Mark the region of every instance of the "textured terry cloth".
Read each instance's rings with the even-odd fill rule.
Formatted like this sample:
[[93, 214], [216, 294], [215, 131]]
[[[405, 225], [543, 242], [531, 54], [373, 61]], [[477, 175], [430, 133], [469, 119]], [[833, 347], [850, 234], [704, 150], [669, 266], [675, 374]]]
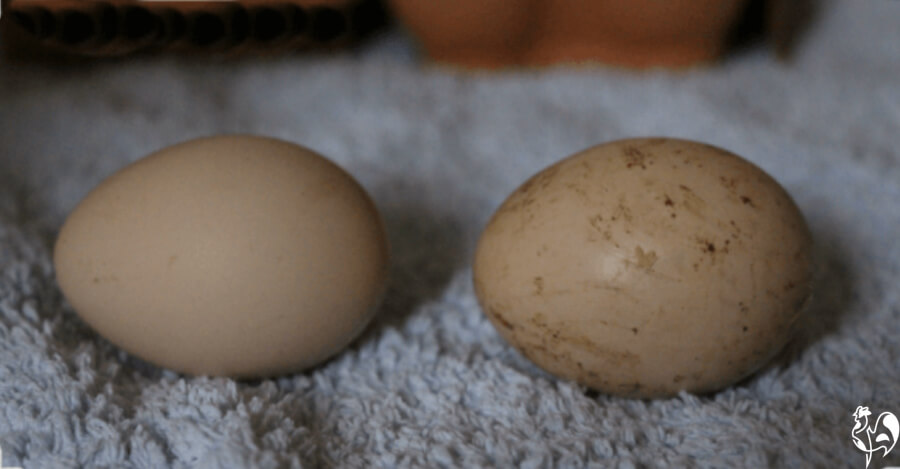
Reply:
[[[790, 65], [777, 63], [764, 48], [739, 53], [716, 67], [640, 73], [605, 67], [562, 67], [545, 70], [471, 74], [420, 65], [412, 41], [395, 31], [357, 51], [332, 55], [217, 62], [159, 57], [78, 66], [0, 65], [0, 440], [5, 464], [35, 468], [284, 467], [783, 467], [864, 468], [865, 456], [851, 445], [852, 414], [858, 405], [900, 413], [900, 43], [900, 1], [825, 2]], [[774, 363], [752, 378], [716, 394], [647, 401], [623, 399], [589, 392], [539, 371], [501, 339], [477, 307], [471, 283], [471, 255], [480, 230], [499, 203], [529, 175], [571, 153], [607, 140], [650, 134], [698, 139], [732, 150], [764, 168], [789, 190], [806, 216], [816, 241], [816, 295], [799, 335]], [[395, 262], [387, 298], [372, 326], [347, 351], [309, 372], [256, 382], [176, 375], [127, 356], [91, 331], [64, 301], [54, 281], [51, 246], [64, 217], [93, 186], [122, 166], [164, 146], [194, 137], [225, 132], [257, 133], [299, 142], [333, 159], [361, 180], [384, 215]], [[874, 455], [871, 468], [900, 463], [900, 448], [884, 460]]]

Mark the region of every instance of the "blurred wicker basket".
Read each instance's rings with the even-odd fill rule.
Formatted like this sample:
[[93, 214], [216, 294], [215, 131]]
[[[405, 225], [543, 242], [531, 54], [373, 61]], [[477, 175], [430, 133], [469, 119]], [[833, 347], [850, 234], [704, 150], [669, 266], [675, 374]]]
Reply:
[[201, 1], [179, 0], [10, 0], [3, 8], [2, 28], [3, 42], [7, 50], [21, 56], [41, 52], [85, 56], [116, 56], [142, 51], [176, 50], [185, 52], [238, 54], [247, 52], [268, 53], [310, 49], [329, 49], [345, 47], [383, 25], [386, 15], [377, 0], [225, 0]]

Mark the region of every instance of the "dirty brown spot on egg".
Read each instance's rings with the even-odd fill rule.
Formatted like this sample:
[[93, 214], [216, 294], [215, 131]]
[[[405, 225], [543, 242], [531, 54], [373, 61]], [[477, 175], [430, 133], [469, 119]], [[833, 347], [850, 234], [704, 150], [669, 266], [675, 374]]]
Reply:
[[657, 261], [658, 257], [655, 252], [651, 250], [646, 252], [639, 246], [635, 248], [635, 252], [636, 264], [639, 268], [647, 270], [651, 270]]
[[100, 275], [92, 277], [92, 283], [96, 284], [109, 283], [118, 282], [119, 280], [118, 276], [114, 275]]
[[625, 156], [626, 167], [629, 169], [639, 167], [645, 171], [647, 168], [647, 155], [635, 146], [628, 146], [623, 149], [623, 153]]
[[544, 281], [542, 277], [535, 277], [533, 281], [534, 286], [535, 290], [535, 295], [539, 295], [538, 296], [542, 294], [544, 290]]
[[633, 215], [630, 209], [621, 201], [617, 206], [613, 215], [612, 220], [615, 221], [619, 218], [623, 218], [625, 220], [629, 222], [633, 221]]
[[598, 214], [588, 219], [589, 222], [592, 227], [599, 231], [603, 231], [603, 219], [602, 215]]
[[532, 178], [528, 180], [521, 186], [521, 192], [525, 194], [530, 193], [537, 183], [538, 182], [537, 178]]
[[514, 324], [508, 320], [501, 314], [495, 310], [491, 310], [491, 314], [502, 326], [511, 331], [515, 330], [516, 328]]
[[721, 178], [720, 176], [720, 181], [723, 186], [724, 187], [732, 191], [736, 189], [737, 183], [737, 179], [732, 177], [733, 178], [727, 178], [729, 177], [722, 176]]
[[565, 184], [568, 189], [583, 199], [587, 199], [588, 195], [585, 189], [580, 185], [572, 183]]

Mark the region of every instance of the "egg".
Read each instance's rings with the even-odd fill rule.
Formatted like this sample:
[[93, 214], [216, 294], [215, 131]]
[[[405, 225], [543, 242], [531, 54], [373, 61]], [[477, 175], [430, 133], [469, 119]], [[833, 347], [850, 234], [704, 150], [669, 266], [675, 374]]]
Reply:
[[77, 314], [102, 336], [133, 355], [157, 365], [189, 374], [258, 377], [294, 372], [319, 364], [344, 348], [362, 331], [374, 314], [386, 285], [389, 251], [382, 221], [370, 197], [349, 174], [322, 156], [300, 146], [279, 140], [252, 136], [220, 136], [190, 141], [163, 149], [129, 165], [106, 179], [81, 201], [61, 227], [53, 254], [59, 287]]
[[722, 389], [757, 371], [788, 342], [800, 311], [811, 293], [811, 236], [801, 212], [786, 191], [759, 167], [723, 149], [691, 141], [666, 138], [641, 138], [616, 141], [591, 148], [544, 169], [511, 194], [489, 221], [478, 242], [473, 267], [474, 287], [481, 307], [501, 335], [533, 362], [552, 374], [609, 394], [645, 398], [670, 396], [681, 391], [703, 393]]

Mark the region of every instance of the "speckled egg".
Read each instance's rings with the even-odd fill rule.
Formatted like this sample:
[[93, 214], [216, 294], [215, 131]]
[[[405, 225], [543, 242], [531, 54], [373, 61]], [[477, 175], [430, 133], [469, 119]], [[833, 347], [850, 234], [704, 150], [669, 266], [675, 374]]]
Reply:
[[755, 372], [787, 343], [798, 315], [811, 293], [811, 236], [801, 212], [784, 189], [769, 175], [743, 158], [722, 149], [696, 142], [665, 138], [639, 138], [605, 143], [564, 159], [535, 175], [508, 197], [489, 222], [478, 243], [474, 264], [474, 283], [480, 305], [502, 336], [536, 364], [555, 375], [607, 393], [636, 397], [666, 397], [683, 390], [700, 393], [721, 389]]

